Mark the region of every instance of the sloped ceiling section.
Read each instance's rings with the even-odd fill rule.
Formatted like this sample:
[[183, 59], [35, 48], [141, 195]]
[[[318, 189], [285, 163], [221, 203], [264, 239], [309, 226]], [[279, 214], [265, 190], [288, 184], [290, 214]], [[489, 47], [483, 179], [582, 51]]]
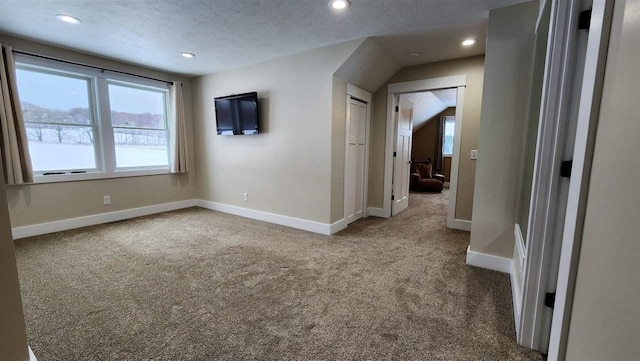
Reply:
[[413, 131], [414, 133], [424, 126], [438, 114], [450, 107], [456, 107], [457, 89], [445, 89], [442, 90], [427, 92], [403, 94], [400, 96], [414, 104], [413, 113]]
[[381, 86], [394, 74], [402, 67], [394, 61], [371, 39], [367, 38], [362, 43], [340, 67], [334, 75], [347, 82], [357, 86], [372, 93], [376, 91]]
[[[483, 52], [484, 26], [490, 10], [528, 0], [351, 0], [352, 6], [346, 11], [338, 13], [329, 9], [328, 0], [141, 0], [130, 1], [120, 0], [97, 1], [91, 0], [0, 0], [0, 32], [123, 61], [182, 74], [201, 75], [239, 68], [316, 48], [367, 37], [382, 37], [381, 47], [403, 61], [422, 63], [472, 55], [470, 52]], [[81, 24], [71, 26], [55, 19], [60, 12], [83, 20]], [[473, 49], [461, 49], [460, 42], [466, 37], [476, 37], [480, 43]], [[409, 58], [407, 54], [415, 49], [423, 52], [423, 57]], [[196, 53], [195, 59], [185, 59], [179, 55], [183, 51]], [[398, 40], [397, 34], [409, 35]]]

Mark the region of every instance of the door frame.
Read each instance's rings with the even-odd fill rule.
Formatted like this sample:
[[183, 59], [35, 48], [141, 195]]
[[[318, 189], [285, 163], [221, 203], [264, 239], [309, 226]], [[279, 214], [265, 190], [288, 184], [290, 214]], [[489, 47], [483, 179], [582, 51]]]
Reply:
[[454, 151], [451, 168], [447, 222], [448, 228], [470, 231], [472, 222], [455, 218], [457, 190], [461, 145], [461, 132], [463, 124], [464, 96], [466, 85], [466, 74], [449, 76], [394, 83], [388, 84], [387, 95], [387, 117], [386, 121], [385, 150], [383, 212], [385, 218], [391, 217], [392, 213], [391, 205], [393, 174], [393, 155], [395, 140], [395, 124], [394, 119], [396, 103], [396, 95], [418, 92], [457, 88], [456, 117], [454, 140]]
[[[520, 225], [516, 223], [515, 240], [522, 269], [521, 278], [521, 292], [519, 301], [514, 296], [514, 303], [519, 302], [518, 307], [521, 314], [515, 314], [517, 340], [520, 345], [546, 353], [547, 349], [544, 332], [551, 322], [551, 313], [544, 305], [545, 293], [556, 286], [549, 284], [553, 257], [557, 247], [557, 239], [561, 237], [564, 207], [558, 199], [563, 194], [563, 179], [559, 176], [565, 146], [571, 131], [570, 123], [575, 127], [576, 117], [572, 116], [571, 100], [576, 99], [571, 90], [580, 84], [579, 74], [582, 69], [576, 58], [578, 56], [577, 31], [575, 24], [580, 11], [574, 1], [561, 2], [555, 1], [544, 5], [550, 7], [549, 32], [546, 52], [539, 120], [529, 211], [528, 227], [525, 235], [520, 232]], [[541, 24], [542, 10], [537, 23]], [[512, 277], [516, 276], [518, 272], [512, 272]]]
[[[525, 252], [522, 288], [522, 303], [518, 336], [518, 344], [547, 353], [548, 361], [563, 360], [568, 332], [581, 235], [595, 133], [609, 36], [613, 0], [593, 0], [591, 24], [589, 31], [584, 67], [576, 69], [574, 64], [577, 16], [590, 5], [590, 0], [573, 0], [569, 1], [553, 1], [540, 119], [527, 239]], [[568, 120], [568, 112], [573, 112], [572, 103], [579, 103], [572, 158], [573, 163], [566, 204], [561, 204], [557, 197], [560, 179], [561, 158], [568, 135], [563, 126]], [[554, 310], [545, 309], [544, 300], [546, 292], [555, 292]], [[559, 257], [558, 270], [551, 270], [552, 257]], [[551, 324], [550, 335], [545, 335], [547, 324]], [[576, 88], [577, 79], [581, 85]], [[545, 345], [547, 336], [550, 342]]]
[[560, 260], [548, 355], [548, 361], [564, 360], [569, 331], [569, 327], [582, 235], [596, 131], [599, 116], [604, 81], [604, 77], [613, 13], [614, 0], [592, 0], [592, 12], [582, 86], [580, 90], [580, 96], [577, 129], [574, 146], [574, 153], [561, 247]]
[[348, 171], [350, 166], [349, 147], [349, 130], [348, 125], [350, 121], [350, 103], [352, 99], [362, 102], [366, 104], [365, 137], [364, 181], [363, 188], [363, 218], [369, 217], [368, 208], [369, 156], [370, 150], [371, 114], [372, 94], [367, 91], [349, 83], [347, 84], [346, 99], [345, 137], [345, 151], [344, 184], [343, 183], [344, 191], [343, 218], [346, 226], [348, 202], [349, 194], [348, 180], [349, 182]]

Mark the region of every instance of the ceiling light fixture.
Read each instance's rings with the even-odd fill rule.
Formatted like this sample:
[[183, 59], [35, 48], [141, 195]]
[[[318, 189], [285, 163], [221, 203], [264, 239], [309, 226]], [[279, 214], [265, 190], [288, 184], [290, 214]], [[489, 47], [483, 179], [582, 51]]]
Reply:
[[350, 1], [348, 0], [332, 0], [329, 4], [330, 7], [335, 10], [343, 10], [350, 7], [351, 5]]
[[476, 39], [467, 39], [462, 42], [463, 47], [464, 46], [470, 46], [474, 45], [477, 41]]
[[77, 24], [81, 23], [81, 20], [72, 16], [62, 14], [58, 14], [54, 16], [59, 20], [70, 24]]
[[185, 58], [194, 58], [195, 56], [195, 54], [187, 52], [182, 52], [181, 55]]

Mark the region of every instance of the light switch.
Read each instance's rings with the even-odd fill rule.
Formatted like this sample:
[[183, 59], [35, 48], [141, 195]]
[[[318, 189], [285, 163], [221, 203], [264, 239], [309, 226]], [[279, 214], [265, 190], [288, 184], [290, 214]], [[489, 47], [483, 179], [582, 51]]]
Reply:
[[470, 155], [470, 159], [473, 160], [477, 160], [478, 158], [478, 150], [471, 150]]

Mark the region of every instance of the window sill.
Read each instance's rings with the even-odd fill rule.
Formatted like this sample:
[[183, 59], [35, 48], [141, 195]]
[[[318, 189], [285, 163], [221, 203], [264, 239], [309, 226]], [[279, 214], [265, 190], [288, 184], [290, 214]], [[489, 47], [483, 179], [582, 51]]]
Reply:
[[33, 184], [52, 183], [82, 181], [107, 179], [120, 178], [157, 175], [171, 174], [167, 168], [161, 169], [153, 169], [121, 170], [109, 173], [100, 171], [77, 174], [47, 175], [35, 175]]

